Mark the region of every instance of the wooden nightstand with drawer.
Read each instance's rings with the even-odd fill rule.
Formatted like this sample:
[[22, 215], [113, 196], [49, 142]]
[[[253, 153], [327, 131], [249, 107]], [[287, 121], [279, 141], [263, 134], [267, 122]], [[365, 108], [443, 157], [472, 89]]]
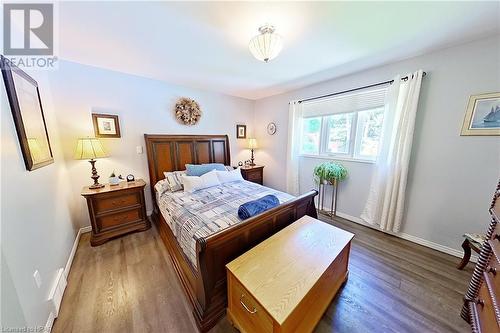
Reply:
[[245, 180], [263, 185], [263, 170], [264, 166], [260, 166], [256, 165], [257, 166], [247, 166], [241, 167], [241, 170], [242, 176]]
[[90, 242], [92, 246], [100, 245], [113, 238], [130, 232], [148, 230], [151, 226], [150, 222], [147, 217], [146, 212], [144, 194], [144, 188], [146, 183], [141, 179], [131, 182], [122, 182], [118, 185], [112, 186], [106, 183], [105, 187], [98, 189], [91, 189], [84, 187], [81, 194], [86, 198], [91, 222], [92, 230], [91, 238]]

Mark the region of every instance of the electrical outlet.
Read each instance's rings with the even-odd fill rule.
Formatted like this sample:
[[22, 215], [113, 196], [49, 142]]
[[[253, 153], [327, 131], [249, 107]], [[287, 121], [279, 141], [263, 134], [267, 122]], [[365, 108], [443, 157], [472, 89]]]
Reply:
[[36, 270], [33, 275], [33, 277], [38, 288], [40, 288], [42, 283], [42, 282], [40, 274], [38, 270]]
[[143, 147], [141, 146], [137, 146], [136, 149], [137, 154], [142, 154], [143, 152]]

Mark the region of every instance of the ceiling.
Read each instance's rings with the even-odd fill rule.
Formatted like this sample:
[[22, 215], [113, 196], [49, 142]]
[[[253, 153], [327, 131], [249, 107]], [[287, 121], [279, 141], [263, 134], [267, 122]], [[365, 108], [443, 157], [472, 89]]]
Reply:
[[[184, 85], [251, 99], [257, 99], [368, 68], [490, 35], [500, 33], [500, 2], [475, 2], [63, 2], [59, 3], [59, 23], [60, 57], [67, 60]], [[253, 58], [248, 49], [248, 42], [257, 32], [258, 27], [266, 23], [272, 23], [284, 39], [284, 49], [277, 58], [266, 64]]]

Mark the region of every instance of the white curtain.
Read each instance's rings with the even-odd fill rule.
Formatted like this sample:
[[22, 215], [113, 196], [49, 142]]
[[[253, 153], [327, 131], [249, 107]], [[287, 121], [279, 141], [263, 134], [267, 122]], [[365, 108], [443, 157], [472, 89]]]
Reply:
[[398, 76], [394, 78], [394, 82], [388, 90], [386, 107], [384, 117], [384, 125], [380, 151], [374, 170], [367, 202], [361, 217], [366, 222], [376, 226], [385, 231], [398, 232], [401, 226], [404, 210], [404, 203], [408, 169], [412, 145], [415, 121], [423, 71], [421, 70], [407, 75], [408, 79], [404, 81]]
[[289, 106], [288, 142], [287, 147], [286, 170], [286, 191], [293, 195], [299, 195], [299, 152], [300, 138], [302, 119], [302, 109], [301, 104], [297, 101], [290, 101]]

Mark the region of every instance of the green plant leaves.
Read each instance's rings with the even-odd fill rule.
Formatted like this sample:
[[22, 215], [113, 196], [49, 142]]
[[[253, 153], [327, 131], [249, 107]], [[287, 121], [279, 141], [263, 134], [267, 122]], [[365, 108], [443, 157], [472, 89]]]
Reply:
[[313, 172], [314, 178], [315, 183], [321, 183], [325, 181], [332, 183], [336, 180], [338, 182], [342, 181], [347, 177], [348, 173], [347, 169], [343, 165], [339, 163], [333, 162], [325, 162], [320, 164], [315, 167]]

